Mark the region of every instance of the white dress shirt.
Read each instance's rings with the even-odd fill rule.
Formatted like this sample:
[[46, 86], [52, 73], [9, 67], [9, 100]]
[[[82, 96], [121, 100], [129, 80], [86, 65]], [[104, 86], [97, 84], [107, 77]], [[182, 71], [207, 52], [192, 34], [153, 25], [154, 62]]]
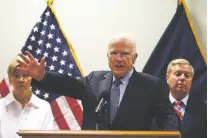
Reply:
[[[185, 112], [185, 107], [186, 107], [189, 96], [190, 95], [185, 96], [181, 101], [182, 102], [181, 106], [182, 118], [184, 116]], [[177, 101], [172, 95], [170, 92], [169, 97], [170, 101], [173, 105], [175, 101]]]
[[33, 94], [32, 95], [29, 102], [26, 104], [24, 108], [22, 108], [21, 104], [15, 99], [12, 92], [11, 92], [4, 98], [0, 99], [0, 137], [3, 138], [20, 138], [16, 133], [20, 130], [52, 130], [53, 128], [53, 117], [50, 105], [45, 101], [39, 98]]

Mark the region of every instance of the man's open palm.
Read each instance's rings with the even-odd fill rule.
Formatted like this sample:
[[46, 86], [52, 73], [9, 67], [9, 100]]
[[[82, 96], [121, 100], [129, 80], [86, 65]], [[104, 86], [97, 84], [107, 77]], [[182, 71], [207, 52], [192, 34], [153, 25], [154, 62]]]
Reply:
[[42, 58], [40, 63], [37, 61], [36, 60], [32, 55], [32, 54], [27, 51], [26, 54], [27, 55], [21, 54], [18, 55], [23, 59], [21, 60], [17, 60], [17, 61], [20, 65], [21, 66], [17, 67], [18, 71], [20, 71], [22, 73], [26, 73], [30, 76], [37, 80], [39, 80], [43, 79], [45, 70], [45, 57]]

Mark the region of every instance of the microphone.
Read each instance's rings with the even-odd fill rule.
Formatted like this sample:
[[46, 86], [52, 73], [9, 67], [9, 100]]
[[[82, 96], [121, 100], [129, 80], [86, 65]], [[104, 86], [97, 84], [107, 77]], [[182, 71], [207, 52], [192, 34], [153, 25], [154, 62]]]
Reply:
[[99, 117], [102, 111], [103, 106], [106, 104], [109, 99], [109, 95], [108, 91], [103, 91], [100, 96], [100, 100], [99, 103], [95, 109], [96, 116], [97, 114]]
[[[100, 100], [97, 106], [96, 107], [94, 113], [95, 111], [96, 119], [96, 125], [95, 123], [96, 130], [99, 130], [104, 128], [104, 126], [102, 126], [107, 122], [105, 118], [106, 118], [104, 114], [105, 111], [103, 111], [105, 107], [105, 105], [107, 105], [109, 98], [110, 100], [109, 92], [107, 91], [103, 91], [100, 96]], [[105, 123], [103, 123], [104, 121]]]

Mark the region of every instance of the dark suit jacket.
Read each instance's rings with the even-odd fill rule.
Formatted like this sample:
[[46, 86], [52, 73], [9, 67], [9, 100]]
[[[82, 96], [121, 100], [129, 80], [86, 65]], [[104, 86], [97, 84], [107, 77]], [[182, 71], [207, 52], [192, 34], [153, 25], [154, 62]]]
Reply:
[[181, 126], [181, 130], [182, 138], [207, 138], [207, 105], [205, 101], [206, 100], [202, 100], [197, 97], [190, 97], [193, 95], [190, 95], [189, 100], [188, 100], [184, 116], [182, 122]]
[[[143, 73], [139, 73], [134, 70], [134, 71], [130, 79], [124, 95], [119, 107], [118, 112], [111, 126], [110, 125], [102, 129], [121, 130], [149, 130], [150, 126], [153, 116], [156, 116], [157, 122], [161, 129], [170, 130], [178, 130], [177, 116], [174, 111], [172, 107], [168, 98], [168, 94], [163, 90], [163, 86], [158, 78]], [[104, 91], [110, 91], [113, 76], [111, 72], [107, 71], [97, 71], [91, 73], [83, 79], [84, 80], [79, 81], [70, 77], [66, 75], [61, 75], [56, 73], [46, 72], [43, 80], [38, 82], [38, 81], [33, 80], [32, 84], [38, 84], [44, 89], [51, 92], [55, 92], [74, 98], [82, 100], [83, 110], [83, 122], [82, 129], [95, 130], [96, 119], [94, 111], [96, 106], [98, 105], [100, 94]]]

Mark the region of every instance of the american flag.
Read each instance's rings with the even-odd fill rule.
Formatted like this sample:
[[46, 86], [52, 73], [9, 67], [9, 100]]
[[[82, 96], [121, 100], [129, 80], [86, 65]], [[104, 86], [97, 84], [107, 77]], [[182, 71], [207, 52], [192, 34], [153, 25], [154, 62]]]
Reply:
[[[48, 5], [38, 21], [33, 28], [24, 46], [21, 50], [23, 54], [26, 50], [27, 51], [31, 52], [35, 59], [39, 61], [44, 55], [46, 58], [46, 70], [68, 75], [73, 77], [77, 79], [81, 79], [83, 75], [82, 71], [79, 65], [73, 49], [71, 45], [67, 40], [61, 28], [54, 11], [51, 5], [49, 3]], [[50, 103], [54, 117], [55, 121], [56, 128], [61, 129], [80, 130], [82, 123], [82, 106], [80, 101], [64, 96], [54, 93], [44, 91], [37, 87], [32, 86], [32, 92], [40, 98], [46, 100]], [[6, 96], [9, 92], [10, 85], [6, 76], [2, 81], [0, 85], [0, 93], [1, 97]]]

